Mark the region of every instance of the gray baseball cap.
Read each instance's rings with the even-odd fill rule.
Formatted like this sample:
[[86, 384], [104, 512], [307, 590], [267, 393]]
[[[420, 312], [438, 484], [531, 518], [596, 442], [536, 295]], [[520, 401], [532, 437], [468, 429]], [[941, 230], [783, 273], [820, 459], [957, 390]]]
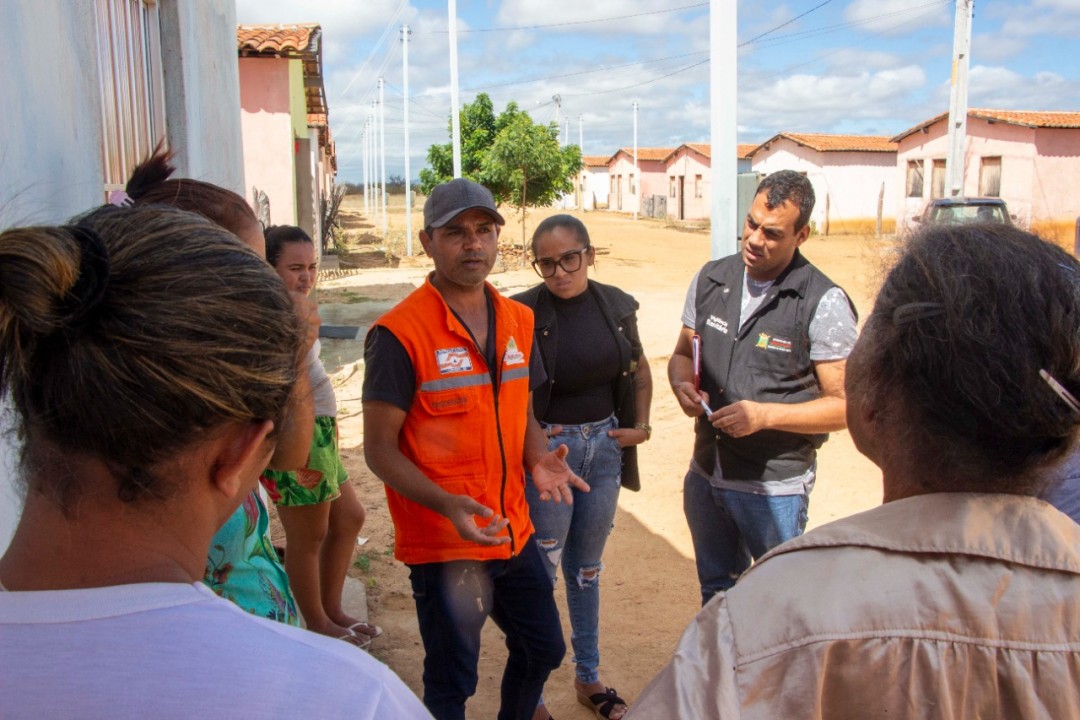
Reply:
[[424, 206], [424, 228], [441, 228], [458, 215], [467, 210], [478, 209], [485, 211], [500, 225], [505, 225], [505, 220], [498, 212], [492, 193], [486, 188], [479, 184], [464, 178], [458, 178], [434, 187]]

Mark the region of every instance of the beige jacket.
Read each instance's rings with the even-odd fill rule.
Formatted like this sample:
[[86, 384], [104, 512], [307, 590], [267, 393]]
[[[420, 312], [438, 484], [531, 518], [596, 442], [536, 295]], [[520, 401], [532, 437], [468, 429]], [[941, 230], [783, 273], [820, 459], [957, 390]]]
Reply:
[[731, 589], [714, 597], [685, 631], [673, 659], [647, 687], [627, 717], [632, 719], [789, 718], [869, 719], [886, 718], [1080, 718], [1080, 526], [1041, 500], [1010, 495], [934, 494], [897, 501], [816, 529], [771, 551]]

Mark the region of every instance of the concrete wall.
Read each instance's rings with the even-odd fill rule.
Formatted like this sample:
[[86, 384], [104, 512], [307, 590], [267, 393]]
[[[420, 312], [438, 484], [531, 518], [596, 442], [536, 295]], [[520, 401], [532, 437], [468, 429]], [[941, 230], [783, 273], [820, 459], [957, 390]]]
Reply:
[[1048, 220], [1066, 222], [1080, 216], [1080, 194], [1077, 190], [1080, 186], [1080, 129], [1039, 128], [1035, 132], [1034, 180], [1032, 187], [1032, 221]]
[[601, 206], [607, 206], [610, 189], [609, 173], [607, 167], [584, 167], [581, 172], [579, 183], [583, 186], [581, 190], [583, 196], [582, 203], [583, 210], [591, 210]]
[[160, 0], [160, 11], [168, 144], [176, 153], [177, 174], [221, 185], [246, 197], [240, 124], [239, 93], [239, 77], [236, 61], [236, 16], [234, 0], [201, 0], [197, 2], [182, 0]]
[[895, 218], [897, 194], [895, 190], [897, 155], [893, 153], [844, 151], [820, 152], [793, 142], [785, 137], [772, 142], [769, 148], [760, 150], [753, 156], [752, 171], [768, 174], [784, 169], [789, 169], [806, 173], [814, 188], [816, 203], [811, 218], [819, 232], [824, 228], [827, 210], [830, 223], [837, 221], [876, 218], [879, 193], [884, 183], [883, 218]]
[[[0, 48], [0, 100], [6, 111], [0, 125], [0, 227], [61, 222], [104, 201], [101, 110], [93, 2], [25, 2], [21, 0], [0, 0], [0, 17], [4, 18], [6, 37]], [[236, 74], [235, 6], [233, 0], [203, 0], [197, 3], [161, 0], [160, 7], [169, 142], [178, 152], [179, 171], [242, 191], [244, 186], [239, 124], [238, 82]], [[15, 479], [16, 448], [9, 432], [0, 434], [0, 553], [6, 548], [20, 507]]]
[[295, 175], [294, 166], [296, 160], [290, 92], [290, 60], [278, 58], [245, 58], [239, 58], [240, 103], [244, 165], [248, 186], [244, 195], [250, 199], [252, 185], [264, 191], [269, 197], [272, 224], [297, 224]]
[[[666, 171], [668, 178], [668, 214], [671, 218], [687, 220], [697, 220], [706, 219], [711, 216], [711, 164], [709, 159], [692, 149], [683, 146], [667, 164]], [[701, 175], [701, 197], [697, 197], [695, 188], [697, 175]], [[670, 190], [671, 177], [675, 177], [676, 188], [674, 198]], [[680, 212], [680, 192], [681, 194], [681, 215]]]

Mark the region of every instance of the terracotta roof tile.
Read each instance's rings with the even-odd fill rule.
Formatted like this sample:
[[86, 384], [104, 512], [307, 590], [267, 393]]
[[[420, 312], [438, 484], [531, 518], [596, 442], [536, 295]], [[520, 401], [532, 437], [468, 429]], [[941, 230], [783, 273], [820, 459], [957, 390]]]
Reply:
[[[686, 143], [683, 145], [699, 153], [707, 158], [711, 158], [711, 143]], [[749, 157], [749, 153], [758, 146], [755, 144], [743, 144], [741, 143], [737, 145], [737, 158], [741, 159]]]
[[[1080, 128], [1080, 112], [1064, 111], [1025, 111], [982, 109], [969, 109], [968, 116], [986, 120], [1037, 128]], [[897, 142], [918, 131], [947, 119], [949, 112], [944, 112], [906, 130], [891, 139]]]
[[814, 133], [794, 133], [782, 132], [773, 138], [758, 146], [755, 151], [780, 138], [785, 138], [819, 152], [842, 152], [846, 151], [865, 152], [897, 152], [897, 142], [885, 136], [876, 136]]
[[587, 167], [594, 167], [607, 166], [611, 156], [586, 155], [582, 156], [583, 165]]
[[969, 117], [977, 117], [983, 119], [1033, 127], [1058, 128], [1080, 128], [1080, 112], [1038, 111], [1019, 111], [1003, 110], [969, 109]]
[[238, 25], [237, 30], [238, 49], [242, 52], [249, 52], [282, 56], [294, 56], [308, 50], [313, 38], [318, 41], [319, 24], [296, 24], [292, 25]]
[[[639, 161], [664, 161], [676, 148], [659, 148], [637, 147], [637, 156]], [[632, 159], [634, 154], [632, 146], [629, 148], [621, 148], [619, 152], [622, 152]]]

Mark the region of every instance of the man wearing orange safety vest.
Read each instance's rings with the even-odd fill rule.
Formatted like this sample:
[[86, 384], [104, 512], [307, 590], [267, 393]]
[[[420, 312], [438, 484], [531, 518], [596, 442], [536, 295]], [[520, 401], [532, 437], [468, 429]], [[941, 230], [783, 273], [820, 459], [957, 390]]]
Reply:
[[488, 189], [466, 179], [457, 179], [435, 187], [425, 204], [421, 243], [436, 267], [425, 283], [377, 321], [366, 338], [363, 394], [365, 455], [369, 467], [384, 482], [395, 530], [395, 556], [408, 565], [424, 647], [424, 703], [438, 720], [464, 720], [465, 702], [476, 690], [481, 628], [489, 615], [505, 633], [509, 654], [502, 681], [499, 720], [530, 720], [549, 674], [566, 653], [551, 583], [535, 546], [524, 491], [526, 467], [545, 501], [571, 502], [571, 486], [589, 489], [565, 464], [566, 446], [548, 453], [546, 438], [532, 413], [531, 390], [546, 379], [538, 357], [532, 353], [533, 319], [530, 309], [503, 296], [485, 280], [495, 261], [502, 218]]

